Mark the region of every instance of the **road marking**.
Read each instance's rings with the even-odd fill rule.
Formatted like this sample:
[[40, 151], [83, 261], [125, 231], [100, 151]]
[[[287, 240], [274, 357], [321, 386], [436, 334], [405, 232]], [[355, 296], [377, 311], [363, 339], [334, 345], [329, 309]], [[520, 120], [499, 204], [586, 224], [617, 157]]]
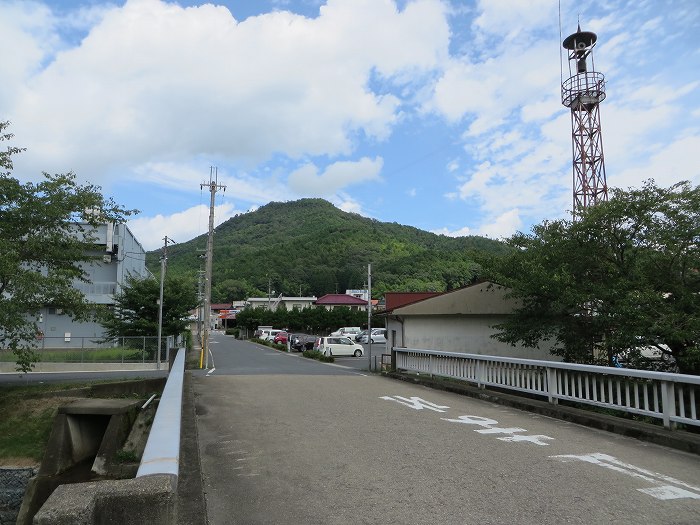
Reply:
[[660, 500], [679, 499], [687, 498], [696, 499], [700, 499], [700, 495], [680, 488], [669, 485], [663, 486], [645, 489], [636, 489]]
[[498, 424], [498, 421], [492, 419], [479, 416], [465, 415], [457, 417], [457, 419], [440, 418], [446, 421], [451, 422], [488, 427], [488, 426]]
[[557, 459], [563, 462], [576, 461], [576, 460], [601, 466], [619, 473], [644, 480], [659, 486], [636, 490], [658, 499], [664, 500], [685, 498], [700, 499], [700, 488], [696, 487], [674, 478], [629, 464], [623, 462], [612, 456], [601, 453], [593, 453], [581, 455], [565, 455], [549, 456], [550, 458]]
[[216, 369], [214, 366], [213, 368], [212, 368], [208, 371], [206, 375], [207, 377], [211, 375]]
[[406, 398], [401, 396], [383, 396], [379, 398], [382, 399], [396, 402], [413, 409], [418, 410], [426, 409], [442, 413], [446, 411], [442, 409], [447, 409], [451, 407], [445, 406], [435, 404], [417, 397]]
[[547, 446], [550, 444], [541, 440], [553, 440], [555, 438], [544, 435], [513, 435], [508, 437], [502, 437], [496, 438], [502, 441], [509, 442], [529, 442], [541, 446]]
[[542, 440], [554, 440], [554, 438], [543, 435], [515, 435], [516, 433], [527, 432], [527, 430], [519, 427], [502, 428], [493, 426], [498, 424], [498, 421], [493, 419], [479, 416], [469, 415], [461, 415], [457, 419], [445, 418], [441, 418], [442, 420], [456, 423], [479, 426], [485, 428], [473, 430], [481, 434], [512, 434], [507, 437], [498, 437], [499, 440], [506, 442], [529, 442], [541, 446], [547, 446], [550, 445]]

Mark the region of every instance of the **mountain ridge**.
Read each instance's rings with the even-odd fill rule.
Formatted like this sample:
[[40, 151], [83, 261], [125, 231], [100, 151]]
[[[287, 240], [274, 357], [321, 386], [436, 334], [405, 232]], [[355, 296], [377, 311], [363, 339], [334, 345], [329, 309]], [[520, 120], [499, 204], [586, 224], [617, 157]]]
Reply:
[[[467, 284], [475, 278], [478, 268], [470, 255], [474, 252], [502, 252], [508, 249], [502, 242], [478, 236], [452, 238], [396, 223], [382, 222], [339, 209], [329, 202], [317, 197], [285, 202], [271, 202], [254, 211], [236, 215], [215, 228], [212, 291], [212, 302], [225, 302], [256, 296], [266, 296], [268, 291], [288, 296], [307, 295], [320, 295], [365, 287], [367, 279], [367, 264], [372, 263], [373, 296], [377, 297], [388, 291], [444, 291]], [[168, 273], [195, 276], [203, 265], [202, 251], [206, 246], [206, 234], [168, 248]], [[147, 253], [147, 264], [154, 273], [158, 271], [160, 250]]]

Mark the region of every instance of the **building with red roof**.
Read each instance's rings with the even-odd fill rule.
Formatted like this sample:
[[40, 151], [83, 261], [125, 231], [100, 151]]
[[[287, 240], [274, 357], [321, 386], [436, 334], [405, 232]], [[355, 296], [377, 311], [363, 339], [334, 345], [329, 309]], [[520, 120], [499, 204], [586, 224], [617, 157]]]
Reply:
[[367, 301], [347, 294], [327, 294], [314, 301], [314, 305], [318, 307], [323, 307], [329, 310], [331, 310], [337, 307], [348, 307], [352, 310], [361, 310], [367, 308]]

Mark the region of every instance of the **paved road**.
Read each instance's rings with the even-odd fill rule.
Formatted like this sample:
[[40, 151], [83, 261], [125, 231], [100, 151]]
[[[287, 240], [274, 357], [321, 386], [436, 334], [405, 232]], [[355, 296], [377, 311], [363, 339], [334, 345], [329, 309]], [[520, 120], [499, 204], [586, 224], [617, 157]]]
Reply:
[[212, 374], [197, 373], [193, 379], [203, 479], [209, 524], [483, 524], [700, 523], [700, 457], [473, 399], [372, 375], [353, 369], [319, 363], [216, 334], [212, 346], [216, 369]]

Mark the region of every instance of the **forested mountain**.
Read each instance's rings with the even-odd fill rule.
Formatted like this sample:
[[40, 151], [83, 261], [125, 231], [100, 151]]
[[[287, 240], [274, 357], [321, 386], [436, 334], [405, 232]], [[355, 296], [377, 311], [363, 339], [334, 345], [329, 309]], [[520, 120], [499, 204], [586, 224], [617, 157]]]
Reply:
[[[387, 291], [444, 291], [464, 285], [474, 279], [478, 268], [469, 256], [474, 251], [502, 252], [507, 248], [500, 242], [477, 236], [452, 238], [393, 223], [385, 223], [342, 211], [323, 199], [303, 199], [285, 203], [273, 202], [255, 211], [235, 216], [215, 229], [212, 292], [212, 302], [226, 302], [254, 296], [266, 296], [268, 288], [286, 296], [321, 295], [366, 287], [367, 265], [372, 262], [372, 288], [374, 297], [380, 297]], [[187, 242], [169, 247], [168, 273], [196, 277], [197, 271], [204, 268], [203, 250], [206, 246], [206, 234]], [[159, 272], [160, 250], [148, 253], [148, 266], [155, 273]]]

